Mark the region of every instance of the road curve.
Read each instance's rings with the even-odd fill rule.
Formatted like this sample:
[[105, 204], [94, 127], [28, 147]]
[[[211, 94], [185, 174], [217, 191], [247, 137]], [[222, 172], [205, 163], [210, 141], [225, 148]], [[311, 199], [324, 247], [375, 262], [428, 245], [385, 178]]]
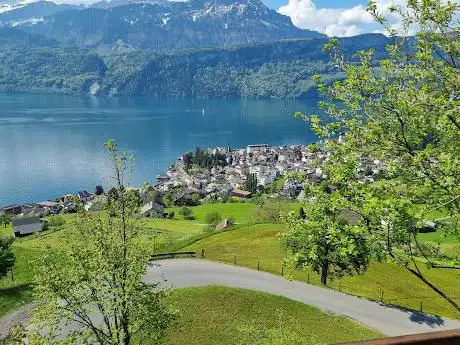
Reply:
[[388, 306], [349, 295], [333, 290], [319, 287], [296, 281], [290, 281], [278, 276], [245, 268], [198, 259], [173, 259], [151, 262], [145, 278], [145, 282], [157, 282], [161, 280], [166, 285], [175, 288], [194, 287], [210, 285], [218, 285], [255, 290], [286, 297], [315, 307], [326, 312], [346, 316], [369, 327], [389, 336], [394, 336], [460, 328], [460, 322], [429, 315]]

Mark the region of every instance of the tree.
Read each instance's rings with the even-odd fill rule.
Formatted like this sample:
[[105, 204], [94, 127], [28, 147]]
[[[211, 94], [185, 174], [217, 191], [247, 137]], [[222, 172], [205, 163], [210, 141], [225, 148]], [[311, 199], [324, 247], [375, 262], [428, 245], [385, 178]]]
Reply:
[[303, 207], [300, 207], [299, 211], [299, 215], [300, 219], [301, 219], [305, 220], [306, 218], [306, 216], [305, 211]]
[[279, 202], [274, 201], [266, 202], [262, 199], [261, 202], [257, 207], [254, 212], [253, 216], [254, 222], [259, 223], [277, 223], [280, 221], [280, 217], [283, 210], [283, 204]]
[[11, 219], [7, 214], [3, 213], [1, 214], [0, 215], [0, 222], [3, 226], [5, 229], [7, 225], [11, 223]]
[[200, 204], [201, 196], [199, 193], [193, 193], [192, 196], [191, 201], [192, 205], [196, 205], [195, 206]]
[[351, 224], [344, 212], [345, 200], [337, 193], [330, 194], [323, 192], [318, 188], [312, 186], [309, 191], [311, 198], [304, 206], [307, 217], [306, 220], [299, 219], [298, 215], [292, 212], [285, 216], [288, 229], [282, 236], [287, 246], [293, 254], [291, 260], [297, 268], [309, 267], [320, 275], [322, 284], [326, 285], [329, 277], [339, 277], [356, 273], [363, 273], [367, 270], [370, 260], [370, 250], [366, 240], [365, 229], [357, 224]]
[[190, 152], [189, 152], [183, 155], [183, 162], [185, 166], [189, 166], [192, 165], [193, 161], [193, 154]]
[[[332, 154], [323, 167], [334, 183], [341, 186], [340, 192], [353, 202], [352, 208], [364, 218], [373, 243], [380, 244], [379, 251], [419, 279], [448, 302], [459, 312], [460, 306], [424, 276], [416, 259], [421, 254], [430, 267], [447, 269], [446, 265], [435, 261], [426, 255], [417, 240], [417, 226], [432, 210], [442, 210], [449, 216], [456, 217], [460, 211], [460, 171], [458, 167], [460, 160], [460, 28], [457, 15], [460, 8], [459, 3], [436, 0], [408, 0], [407, 7], [393, 6], [389, 10], [392, 16], [400, 16], [403, 24], [400, 30], [394, 28], [382, 14], [375, 1], [370, 1], [368, 10], [393, 38], [394, 43], [388, 46], [388, 58], [377, 65], [373, 59], [373, 50], [358, 53], [361, 63], [348, 63], [341, 52], [337, 40], [332, 40], [326, 47], [335, 65], [344, 71], [345, 79], [328, 86], [317, 77], [320, 91], [332, 101], [321, 102], [320, 106], [328, 116], [327, 122], [317, 115], [306, 116], [315, 132], [323, 138], [328, 151]], [[388, 182], [382, 187], [360, 183], [362, 165], [375, 160], [384, 162]], [[455, 234], [459, 233], [459, 221], [443, 223], [444, 230]], [[410, 37], [409, 33], [414, 27], [417, 31], [415, 38]], [[345, 133], [343, 140], [337, 141], [338, 133]], [[455, 269], [460, 267], [454, 265], [449, 268]]]
[[172, 193], [170, 192], [166, 192], [163, 198], [163, 199], [165, 206], [172, 206], [174, 203], [174, 197]]
[[145, 192], [144, 201], [145, 202], [154, 202], [163, 205], [164, 203], [163, 198], [160, 191], [156, 190], [149, 190]]
[[14, 241], [13, 237], [0, 236], [0, 279], [8, 274], [7, 273], [13, 269], [15, 261], [15, 257], [11, 249], [12, 245]]
[[166, 303], [166, 291], [160, 288], [158, 284], [149, 285], [144, 283], [143, 279], [150, 256], [150, 248], [141, 238], [137, 219], [134, 215], [137, 208], [136, 195], [126, 189], [126, 173], [130, 168], [132, 159], [123, 153], [119, 153], [116, 143], [111, 140], [105, 144], [114, 168], [113, 187], [116, 191], [116, 196], [109, 205], [110, 212], [94, 214], [82, 212], [75, 228], [58, 247], [49, 247], [38, 263], [34, 289], [37, 305], [34, 318], [36, 329], [48, 329], [51, 336], [61, 338], [64, 333], [66, 339], [75, 339], [76, 344], [126, 345], [139, 344], [148, 339], [155, 341], [161, 336], [173, 317]]
[[246, 179], [245, 186], [245, 190], [254, 194], [255, 193], [257, 192], [258, 183], [256, 174], [247, 174]]
[[184, 218], [188, 218], [192, 217], [193, 213], [193, 211], [188, 207], [185, 206], [183, 207], [179, 210], [179, 214], [183, 216]]
[[99, 195], [98, 196], [103, 194], [104, 192], [104, 190], [102, 186], [101, 185], [97, 185], [95, 188], [95, 195]]
[[220, 223], [222, 219], [222, 215], [218, 212], [211, 212], [206, 215], [206, 222], [210, 227], [214, 227]]

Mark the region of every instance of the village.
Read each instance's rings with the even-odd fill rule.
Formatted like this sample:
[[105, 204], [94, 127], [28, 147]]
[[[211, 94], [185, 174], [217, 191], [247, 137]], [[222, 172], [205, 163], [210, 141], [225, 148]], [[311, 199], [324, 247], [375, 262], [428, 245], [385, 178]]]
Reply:
[[[145, 183], [138, 188], [130, 187], [131, 190], [139, 195], [139, 216], [161, 218], [170, 216], [164, 209], [169, 206], [195, 206], [202, 203], [219, 202], [244, 202], [255, 194], [264, 194], [268, 197], [292, 200], [302, 200], [304, 196], [304, 184], [309, 183], [319, 183], [327, 177], [319, 166], [330, 155], [318, 146], [297, 145], [281, 146], [270, 146], [266, 144], [255, 144], [242, 149], [233, 149], [221, 147], [203, 149], [197, 148], [194, 153], [188, 152], [180, 156], [163, 176], [158, 176], [155, 184]], [[79, 207], [88, 210], [100, 210], [107, 196], [101, 185], [97, 186], [93, 194], [86, 191], [59, 196], [53, 201], [47, 200], [35, 203], [8, 205], [0, 208], [0, 213], [11, 217], [15, 235], [22, 236], [41, 230], [46, 222], [43, 217], [56, 214], [77, 212]], [[363, 162], [362, 168], [363, 174], [362, 183], [372, 183], [383, 168], [382, 161]], [[282, 185], [275, 191], [268, 189], [276, 181], [281, 181]], [[252, 181], [251, 187], [248, 180]]]
[[[318, 183], [324, 180], [326, 176], [319, 166], [330, 154], [316, 146], [301, 145], [279, 146], [270, 146], [266, 144], [258, 145], [249, 145], [245, 148], [233, 150], [229, 148], [220, 147], [202, 150], [197, 149], [196, 154], [189, 153], [182, 155], [165, 175], [157, 177], [157, 182], [154, 187], [163, 193], [172, 191], [181, 190], [181, 194], [176, 196], [176, 200], [185, 197], [189, 198], [196, 192], [205, 199], [213, 199], [222, 200], [229, 195], [234, 197], [247, 198], [255, 191], [249, 191], [247, 187], [247, 179], [252, 176], [256, 183], [256, 191], [262, 191], [281, 177], [294, 176], [296, 172], [302, 175], [301, 179], [285, 177], [281, 196], [290, 199], [301, 198], [304, 183]], [[363, 162], [363, 183], [371, 183], [375, 181], [377, 174], [384, 168], [381, 161], [370, 162]], [[195, 158], [199, 156], [206, 157], [204, 165]]]

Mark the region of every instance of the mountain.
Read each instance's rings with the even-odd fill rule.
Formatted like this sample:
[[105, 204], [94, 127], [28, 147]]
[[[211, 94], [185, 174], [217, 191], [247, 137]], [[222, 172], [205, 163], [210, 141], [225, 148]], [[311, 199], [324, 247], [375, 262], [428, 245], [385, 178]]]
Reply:
[[59, 12], [72, 9], [76, 10], [80, 8], [79, 6], [65, 5], [66, 4], [59, 5], [49, 1], [37, 1], [35, 2], [25, 3], [21, 2], [21, 3], [0, 4], [0, 23], [4, 26], [9, 26], [14, 27], [20, 25], [33, 25], [42, 21], [46, 17], [51, 16]]
[[[313, 74], [321, 74], [327, 80], [332, 81], [342, 77], [337, 71], [322, 48], [328, 39], [318, 39], [302, 39], [253, 44], [244, 46], [224, 48], [190, 49], [162, 54], [157, 52], [139, 51], [107, 54], [93, 49], [73, 47], [46, 47], [46, 42], [34, 48], [24, 48], [18, 41], [12, 49], [0, 49], [0, 91], [45, 92], [76, 94], [143, 96], [243, 97], [262, 98], [286, 98], [301, 97], [315, 90], [311, 78]], [[353, 53], [361, 49], [376, 48], [375, 55], [376, 62], [385, 57], [385, 45], [390, 42], [386, 36], [374, 34], [339, 40], [348, 60], [356, 59]], [[33, 38], [22, 33], [27, 42]], [[17, 39], [21, 39], [19, 32]]]
[[11, 49], [25, 49], [25, 50], [33, 48], [53, 48], [58, 46], [58, 44], [55, 40], [48, 39], [42, 36], [30, 34], [14, 28], [8, 27], [0, 27], [0, 47], [2, 50]]
[[[114, 0], [110, 2], [100, 2], [88, 8], [65, 8], [60, 5], [54, 8], [55, 13], [46, 14], [45, 11], [37, 12], [30, 19], [14, 17], [11, 11], [0, 14], [0, 21], [9, 25], [14, 21], [14, 25], [24, 31], [53, 39], [63, 44], [84, 47], [110, 47], [121, 44], [138, 49], [147, 49], [163, 51], [188, 48], [240, 45], [294, 38], [321, 38], [325, 35], [312, 31], [299, 29], [292, 24], [290, 18], [268, 8], [259, 0], [193, 0], [186, 2]], [[50, 12], [51, 8], [48, 2], [35, 3], [35, 6], [43, 6]], [[34, 3], [19, 9], [25, 12]]]

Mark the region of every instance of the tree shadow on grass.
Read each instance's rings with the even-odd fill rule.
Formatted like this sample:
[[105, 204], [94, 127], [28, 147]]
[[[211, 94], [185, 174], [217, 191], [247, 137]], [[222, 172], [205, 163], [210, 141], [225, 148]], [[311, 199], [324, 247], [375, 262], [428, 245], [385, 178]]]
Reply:
[[30, 294], [32, 291], [32, 285], [30, 284], [22, 284], [11, 287], [5, 288], [0, 288], [0, 294], [1, 296], [12, 297], [18, 297], [25, 294]]
[[33, 298], [32, 293], [32, 284], [22, 284], [16, 286], [5, 288], [0, 288], [0, 319], [4, 315], [13, 310], [26, 303], [31, 302]]

